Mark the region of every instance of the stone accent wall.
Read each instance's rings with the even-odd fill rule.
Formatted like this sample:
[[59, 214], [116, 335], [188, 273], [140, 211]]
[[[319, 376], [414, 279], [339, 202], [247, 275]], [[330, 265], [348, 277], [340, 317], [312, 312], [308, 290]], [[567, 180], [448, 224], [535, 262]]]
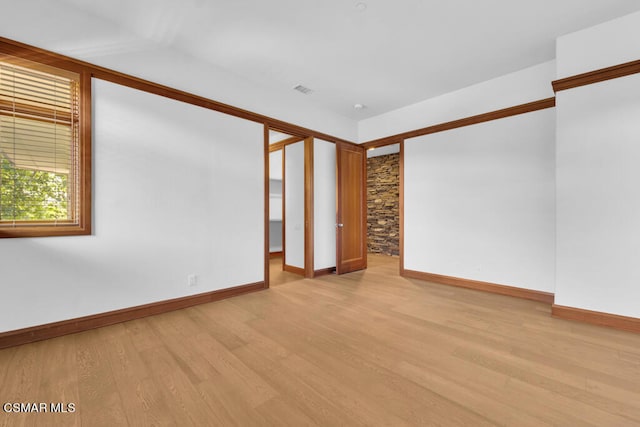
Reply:
[[369, 252], [390, 255], [399, 255], [399, 153], [367, 158], [367, 247]]

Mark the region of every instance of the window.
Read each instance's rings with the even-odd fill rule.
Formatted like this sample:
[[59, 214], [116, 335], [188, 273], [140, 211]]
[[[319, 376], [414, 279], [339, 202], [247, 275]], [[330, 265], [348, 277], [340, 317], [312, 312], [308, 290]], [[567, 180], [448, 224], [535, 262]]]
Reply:
[[0, 53], [0, 237], [28, 237], [85, 234], [90, 234], [90, 140], [88, 108], [90, 80], [82, 70], [72, 71]]

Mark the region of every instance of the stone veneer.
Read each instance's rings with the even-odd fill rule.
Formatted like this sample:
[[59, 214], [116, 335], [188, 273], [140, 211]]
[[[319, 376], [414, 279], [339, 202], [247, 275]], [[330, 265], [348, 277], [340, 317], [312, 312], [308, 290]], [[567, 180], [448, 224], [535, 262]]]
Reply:
[[367, 246], [368, 252], [390, 255], [399, 255], [399, 153], [367, 158]]

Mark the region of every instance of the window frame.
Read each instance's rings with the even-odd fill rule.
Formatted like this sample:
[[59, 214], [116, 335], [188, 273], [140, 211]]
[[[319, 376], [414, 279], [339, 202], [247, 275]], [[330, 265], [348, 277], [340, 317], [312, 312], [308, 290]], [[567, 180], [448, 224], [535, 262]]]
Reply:
[[91, 110], [91, 85], [92, 73], [89, 68], [66, 58], [40, 49], [15, 45], [2, 39], [0, 43], [0, 53], [14, 58], [48, 66], [75, 73], [79, 75], [79, 94], [80, 109], [78, 147], [78, 156], [74, 164], [78, 173], [77, 181], [78, 185], [77, 192], [70, 196], [78, 201], [77, 219], [73, 221], [20, 221], [0, 223], [0, 238], [41, 237], [90, 235], [92, 231], [92, 158], [91, 125], [92, 121]]

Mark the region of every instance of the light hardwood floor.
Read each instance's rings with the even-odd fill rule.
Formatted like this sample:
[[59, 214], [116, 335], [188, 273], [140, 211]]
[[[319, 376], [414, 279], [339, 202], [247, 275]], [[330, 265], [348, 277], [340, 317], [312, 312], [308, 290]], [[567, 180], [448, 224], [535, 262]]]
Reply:
[[131, 426], [167, 425], [303, 426], [308, 425], [341, 426], [377, 425], [392, 426], [480, 426], [499, 425], [522, 426], [640, 426], [640, 335], [551, 318], [548, 304], [400, 278], [397, 259], [371, 255], [367, 271], [308, 280], [287, 276], [269, 290], [91, 331], [0, 351], [0, 402], [74, 402], [78, 410], [69, 414], [0, 414], [0, 426], [38, 425]]

